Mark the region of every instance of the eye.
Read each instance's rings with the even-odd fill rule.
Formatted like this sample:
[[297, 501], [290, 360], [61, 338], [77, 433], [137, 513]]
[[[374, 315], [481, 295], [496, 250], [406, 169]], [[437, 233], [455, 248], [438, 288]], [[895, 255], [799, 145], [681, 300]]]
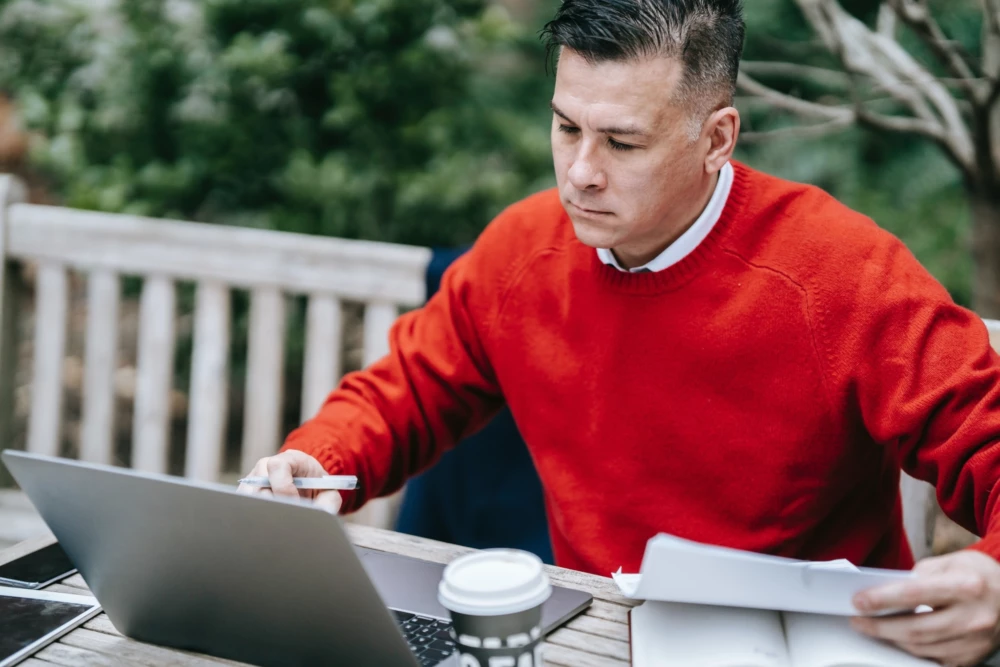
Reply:
[[571, 125], [559, 124], [559, 131], [568, 134], [579, 134], [579, 128]]
[[613, 150], [620, 151], [629, 151], [635, 149], [636, 147], [632, 145], [619, 142], [610, 137], [608, 139], [608, 144]]

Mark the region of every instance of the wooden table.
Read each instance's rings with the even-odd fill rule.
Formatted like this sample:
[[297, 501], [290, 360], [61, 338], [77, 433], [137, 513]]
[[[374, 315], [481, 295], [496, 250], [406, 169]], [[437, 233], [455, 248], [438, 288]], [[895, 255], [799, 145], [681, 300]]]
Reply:
[[[546, 664], [564, 667], [626, 667], [629, 663], [627, 612], [634, 603], [619, 595], [611, 579], [554, 567], [546, 567], [553, 583], [589, 592], [596, 598], [588, 610], [547, 637], [545, 653]], [[26, 667], [97, 665], [103, 667], [122, 667], [138, 665], [149, 667], [180, 665], [187, 667], [217, 667], [221, 664], [234, 666], [242, 663], [147, 644], [126, 638], [117, 632], [106, 615], [102, 614], [20, 664]], [[347, 524], [353, 542], [361, 546], [442, 563], [470, 550], [466, 548], [368, 527]], [[53, 538], [47, 537], [23, 542], [0, 552], [0, 565], [53, 542]], [[89, 594], [88, 586], [78, 574], [45, 589], [55, 592]]]

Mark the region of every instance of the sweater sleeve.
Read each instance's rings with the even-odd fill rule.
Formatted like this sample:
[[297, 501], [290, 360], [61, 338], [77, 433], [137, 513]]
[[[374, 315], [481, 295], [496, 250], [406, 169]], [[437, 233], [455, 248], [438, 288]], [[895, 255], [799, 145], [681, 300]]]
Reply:
[[364, 370], [348, 374], [326, 400], [317, 415], [289, 435], [282, 449], [298, 449], [315, 457], [330, 474], [357, 474], [360, 490], [344, 494], [344, 512], [355, 511], [369, 499], [397, 491], [409, 477], [426, 468], [457, 441], [486, 423], [504, 404], [484, 347], [483, 335], [493, 316], [497, 292], [503, 283], [503, 269], [496, 263], [502, 253], [495, 231], [487, 230], [469, 253], [459, 258], [445, 273], [440, 289], [424, 307], [402, 315], [390, 330], [390, 353]]
[[991, 347], [985, 325], [976, 314], [954, 304], [946, 290], [928, 274], [901, 242], [879, 231], [880, 238], [869, 248], [861, 266], [839, 266], [839, 280], [827, 279], [828, 291], [847, 289], [839, 294], [828, 293], [818, 300], [821, 338], [833, 344], [826, 348], [833, 379], [834, 402], [857, 414], [874, 441], [892, 449], [903, 470], [935, 485], [940, 506], [956, 522], [985, 538], [973, 547], [1000, 558], [1000, 516], [998, 509], [1000, 466], [1000, 360]]

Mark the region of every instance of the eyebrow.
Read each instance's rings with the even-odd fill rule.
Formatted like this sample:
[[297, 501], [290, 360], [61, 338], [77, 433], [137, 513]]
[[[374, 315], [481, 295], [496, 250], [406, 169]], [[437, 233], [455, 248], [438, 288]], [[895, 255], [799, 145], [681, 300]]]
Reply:
[[[635, 135], [648, 136], [648, 133], [639, 127], [634, 125], [628, 125], [624, 126], [610, 126], [598, 128], [598, 132], [617, 135]], [[553, 112], [560, 117], [571, 124], [576, 125], [575, 121], [571, 120], [568, 116], [557, 107], [554, 102], [550, 102], [550, 106]]]

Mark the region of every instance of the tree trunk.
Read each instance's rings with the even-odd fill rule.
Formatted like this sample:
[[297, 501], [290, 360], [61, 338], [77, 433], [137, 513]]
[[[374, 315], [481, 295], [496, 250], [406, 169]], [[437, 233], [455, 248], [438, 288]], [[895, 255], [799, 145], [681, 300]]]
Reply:
[[982, 317], [1000, 319], [1000, 192], [975, 194], [970, 198], [973, 228], [972, 239], [972, 254], [974, 262], [973, 293], [973, 309]]

